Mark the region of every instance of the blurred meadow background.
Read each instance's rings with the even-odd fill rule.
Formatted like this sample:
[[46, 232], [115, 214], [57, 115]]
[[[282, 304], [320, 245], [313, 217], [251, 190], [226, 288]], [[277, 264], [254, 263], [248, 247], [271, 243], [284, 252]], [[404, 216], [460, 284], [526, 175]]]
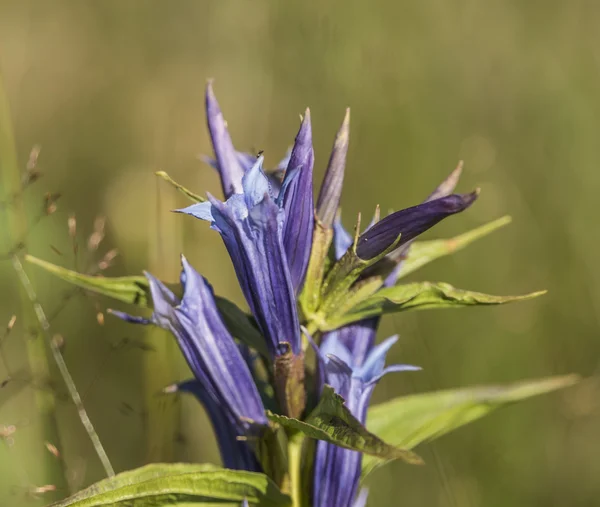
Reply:
[[[198, 193], [221, 195], [216, 173], [197, 158], [211, 152], [202, 103], [206, 78], [215, 78], [215, 89], [238, 149], [264, 150], [268, 166], [274, 166], [292, 142], [305, 106], [311, 107], [316, 155], [316, 182], [323, 176], [333, 138], [347, 106], [352, 108], [351, 140], [343, 199], [344, 223], [350, 228], [358, 211], [369, 216], [378, 203], [384, 212], [419, 203], [462, 158], [466, 167], [459, 190], [483, 189], [475, 207], [438, 225], [426, 238], [448, 237], [509, 213], [514, 223], [453, 256], [440, 260], [413, 276], [495, 294], [513, 294], [548, 288], [543, 298], [506, 307], [420, 312], [385, 318], [380, 337], [398, 333], [402, 337], [390, 360], [422, 365], [423, 373], [388, 376], [375, 391], [376, 401], [399, 394], [568, 373], [594, 374], [600, 363], [600, 271], [598, 267], [598, 190], [600, 186], [600, 3], [581, 0], [533, 2], [476, 0], [288, 2], [178, 0], [0, 1], [0, 72], [12, 119], [19, 166], [24, 173], [33, 147], [41, 147], [36, 167], [43, 175], [23, 193], [28, 222], [21, 237], [9, 224], [6, 204], [1, 207], [0, 325], [18, 317], [10, 333], [1, 336], [0, 395], [0, 506], [40, 506], [103, 478], [102, 469], [48, 350], [6, 254], [22, 239], [31, 254], [66, 267], [90, 270], [112, 248], [120, 252], [107, 275], [139, 274], [145, 268], [164, 279], [177, 279], [181, 251], [210, 279], [217, 292], [245, 306], [221, 239], [204, 224], [168, 211], [188, 202], [153, 173], [162, 170]], [[372, 476], [370, 506], [591, 506], [600, 504], [600, 383], [592, 378], [574, 388], [509, 407], [420, 449], [428, 466], [389, 465]], [[51, 323], [50, 336], [61, 335], [65, 360], [115, 470], [120, 471], [152, 461], [219, 461], [205, 414], [194, 399], [159, 396], [161, 388], [190, 374], [167, 333], [124, 324], [104, 313], [111, 301], [78, 293], [30, 264], [25, 266]], [[46, 192], [61, 193], [55, 214], [41, 217]], [[105, 217], [105, 235], [96, 252], [88, 251], [88, 237], [102, 228], [98, 217]], [[75, 256], [67, 224], [70, 215], [76, 215], [78, 252]], [[43, 485], [54, 485], [57, 491], [34, 492]], [[11, 198], [4, 183], [2, 202]]]

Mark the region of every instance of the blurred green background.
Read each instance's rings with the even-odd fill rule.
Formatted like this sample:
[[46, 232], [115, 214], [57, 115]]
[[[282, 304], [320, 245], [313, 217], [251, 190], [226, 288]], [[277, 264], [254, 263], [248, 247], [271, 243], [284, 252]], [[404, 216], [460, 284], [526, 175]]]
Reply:
[[[41, 145], [38, 167], [44, 176], [24, 194], [30, 225], [26, 248], [34, 255], [67, 267], [93, 267], [106, 251], [116, 247], [120, 253], [109, 275], [132, 274], [147, 268], [163, 278], [176, 279], [181, 250], [211, 280], [217, 292], [244, 304], [221, 239], [204, 224], [168, 212], [187, 201], [152, 174], [161, 168], [195, 191], [221, 195], [216, 174], [196, 157], [211, 152], [204, 120], [203, 91], [206, 79], [211, 77], [238, 149], [265, 150], [268, 165], [274, 165], [293, 141], [302, 110], [311, 106], [315, 139], [317, 181], [321, 179], [335, 132], [348, 105], [352, 107], [352, 130], [343, 206], [347, 226], [359, 210], [369, 216], [377, 203], [385, 210], [416, 204], [463, 158], [466, 162], [461, 191], [480, 186], [483, 192], [475, 207], [435, 228], [428, 238], [449, 236], [507, 213], [514, 217], [513, 224], [452, 257], [438, 261], [410, 278], [446, 281], [465, 288], [503, 295], [548, 288], [546, 297], [508, 307], [425, 312], [385, 318], [380, 335], [401, 334], [392, 360], [422, 365], [424, 372], [386, 377], [375, 392], [377, 401], [402, 393], [575, 372], [592, 376], [599, 364], [600, 271], [597, 266], [600, 142], [600, 3], [580, 0], [534, 2], [473, 0], [301, 2], [103, 0], [99, 1], [0, 1], [0, 69], [11, 110], [20, 166], [24, 171], [32, 146]], [[509, 407], [419, 450], [429, 465], [415, 468], [396, 463], [379, 470], [371, 479], [371, 506], [588, 506], [600, 504], [600, 384], [592, 379], [573, 389]], [[96, 317], [113, 303], [81, 294], [64, 301], [71, 288], [26, 265], [52, 324], [51, 333], [64, 337], [64, 356], [112, 463], [119, 471], [154, 460], [219, 460], [204, 412], [192, 399], [157, 396], [160, 387], [190, 375], [167, 334], [129, 326], [107, 315], [103, 326]], [[102, 470], [55, 368], [31, 374], [27, 354], [36, 348], [35, 325], [18, 296], [18, 283], [9, 261], [0, 262], [0, 326], [16, 314], [19, 320], [1, 345], [0, 379], [14, 378], [0, 389], [0, 426], [15, 425], [17, 431], [0, 446], [0, 506], [41, 505], [103, 477]], [[97, 253], [88, 253], [86, 243], [97, 216], [106, 216], [106, 235]], [[35, 224], [46, 192], [61, 192], [57, 212]], [[79, 251], [75, 257], [67, 226], [68, 215], [76, 214]], [[54, 483], [58, 490], [33, 497], [31, 488]], [[46, 441], [60, 449], [58, 460], [44, 447]], [[2, 254], [14, 246], [3, 233]]]

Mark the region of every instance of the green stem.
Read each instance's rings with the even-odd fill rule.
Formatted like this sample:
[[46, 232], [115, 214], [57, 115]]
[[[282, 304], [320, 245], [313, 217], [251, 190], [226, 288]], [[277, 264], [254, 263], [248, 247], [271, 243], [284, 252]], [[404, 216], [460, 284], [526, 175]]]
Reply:
[[290, 481], [290, 491], [293, 507], [302, 507], [303, 503], [302, 502], [302, 471], [301, 467], [302, 457], [302, 450], [304, 439], [303, 435], [300, 432], [288, 438], [290, 438], [288, 445], [288, 469]]
[[[4, 220], [4, 244], [14, 256], [15, 249], [23, 245], [16, 245], [25, 239], [28, 231], [28, 223], [22, 193], [21, 171], [19, 169], [8, 100], [4, 91], [2, 79], [0, 74], [0, 186], [3, 190], [3, 209], [0, 213]], [[40, 450], [43, 449], [43, 443], [47, 441], [60, 448], [58, 427], [55, 415], [55, 400], [52, 390], [37, 388], [34, 395], [36, 408], [41, 421]], [[50, 375], [48, 358], [44, 341], [38, 333], [25, 341], [29, 367], [36, 386], [47, 384]], [[42, 467], [44, 481], [55, 486], [57, 490], [64, 489], [66, 482], [62, 465], [57, 466], [56, 460], [48, 453], [43, 453], [41, 458], [31, 459], [30, 462]], [[20, 317], [24, 329], [38, 329], [32, 309], [28, 302], [24, 289], [18, 289], [21, 310]]]

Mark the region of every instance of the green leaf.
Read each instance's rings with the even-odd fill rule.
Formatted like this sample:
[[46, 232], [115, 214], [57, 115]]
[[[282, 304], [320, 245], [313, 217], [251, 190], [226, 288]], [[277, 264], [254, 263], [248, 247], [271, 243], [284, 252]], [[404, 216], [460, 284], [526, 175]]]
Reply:
[[401, 459], [411, 464], [422, 464], [421, 458], [414, 453], [387, 443], [368, 431], [349, 411], [344, 404], [343, 398], [335, 393], [332, 387], [325, 385], [319, 403], [305, 421], [286, 417], [286, 416], [268, 413], [268, 417], [271, 421], [279, 424], [289, 430], [302, 433], [311, 438], [328, 442], [344, 448], [361, 452], [383, 460]]
[[159, 172], [154, 173], [161, 178], [166, 181], [174, 187], [180, 192], [187, 197], [192, 201], [196, 203], [200, 203], [205, 201], [206, 199], [192, 192], [183, 186], [172, 179], [166, 172], [162, 171], [157, 171]]
[[291, 502], [290, 498], [281, 492], [273, 482], [264, 474], [251, 472], [230, 470], [210, 465], [188, 464], [151, 464], [99, 482], [67, 499], [54, 504], [49, 507], [156, 507], [160, 506], [185, 507], [214, 505], [238, 507], [245, 498], [252, 505], [270, 507], [289, 506]]
[[[569, 375], [496, 386], [483, 386], [439, 391], [396, 398], [390, 401], [373, 406], [369, 410], [367, 418], [367, 428], [393, 444], [410, 450], [421, 443], [433, 440], [449, 432], [484, 416], [502, 406], [534, 396], [570, 386], [580, 381], [578, 375]], [[382, 463], [366, 455], [363, 460], [363, 477]]]
[[149, 289], [147, 280], [144, 276], [107, 277], [87, 275], [66, 269], [27, 254], [24, 259], [41, 267], [45, 270], [66, 281], [80, 288], [106, 296], [119, 301], [143, 307], [149, 307], [151, 300], [149, 294]]
[[454, 288], [454, 287], [446, 283], [416, 282], [381, 289], [343, 315], [328, 316], [326, 330], [335, 329], [343, 325], [359, 320], [388, 313], [412, 310], [419, 310], [435, 308], [449, 308], [469, 306], [496, 305], [531, 299], [543, 295], [547, 291], [540, 291], [518, 296], [497, 296]]
[[472, 230], [452, 238], [446, 239], [427, 241], [418, 241], [413, 243], [410, 247], [407, 258], [404, 261], [399, 279], [419, 269], [423, 266], [441, 257], [451, 254], [464, 248], [474, 241], [483, 237], [510, 223], [512, 220], [510, 216], [505, 216], [483, 225]]
[[[152, 308], [152, 302], [148, 280], [143, 276], [109, 277], [86, 275], [59, 266], [26, 254], [25, 259], [62, 279], [82, 289], [106, 296], [118, 301], [136, 305], [145, 308]], [[226, 326], [232, 335], [252, 348], [265, 357], [269, 357], [265, 340], [246, 314], [233, 303], [224, 298], [216, 296], [215, 299], [219, 310]], [[172, 291], [177, 293], [181, 290], [179, 285], [167, 284]]]

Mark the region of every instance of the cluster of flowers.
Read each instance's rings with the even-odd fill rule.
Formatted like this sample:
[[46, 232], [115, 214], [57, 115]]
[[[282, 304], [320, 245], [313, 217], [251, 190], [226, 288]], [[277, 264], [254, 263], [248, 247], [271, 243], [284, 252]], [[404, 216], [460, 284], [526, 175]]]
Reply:
[[[366, 230], [353, 236], [343, 229], [338, 215], [349, 137], [349, 111], [338, 131], [316, 205], [313, 196], [313, 152], [310, 113], [307, 109], [291, 151], [276, 170], [264, 172], [262, 157], [236, 151], [210, 83], [206, 93], [207, 121], [216, 159], [210, 161], [220, 175], [225, 202], [213, 197], [178, 211], [210, 223], [225, 244], [252, 315], [253, 324], [264, 340], [265, 349], [261, 355], [228, 330], [209, 283], [182, 257], [181, 295], [147, 273], [155, 311], [150, 319], [115, 312], [128, 321], [159, 326], [173, 333], [195, 377], [177, 388], [194, 394], [203, 404], [213, 425], [225, 467], [259, 472], [265, 468], [254, 444], [270, 426], [265, 410], [300, 419], [328, 383], [339, 394], [354, 417], [364, 425], [370, 397], [378, 380], [388, 372], [419, 369], [408, 365], [385, 366], [385, 356], [397, 337], [374, 344], [380, 317], [371, 317], [336, 327], [323, 322], [329, 314], [343, 314], [343, 307], [366, 286], [370, 293], [395, 284], [413, 239], [446, 217], [464, 210], [474, 202], [478, 193], [453, 194], [461, 170], [457, 168], [423, 203], [373, 220]], [[312, 505], [327, 507], [365, 505], [367, 493], [358, 491], [362, 454], [319, 440], [312, 465]], [[310, 346], [316, 355], [316, 369], [308, 376], [305, 355]], [[256, 363], [261, 362], [272, 397], [257, 373]]]

